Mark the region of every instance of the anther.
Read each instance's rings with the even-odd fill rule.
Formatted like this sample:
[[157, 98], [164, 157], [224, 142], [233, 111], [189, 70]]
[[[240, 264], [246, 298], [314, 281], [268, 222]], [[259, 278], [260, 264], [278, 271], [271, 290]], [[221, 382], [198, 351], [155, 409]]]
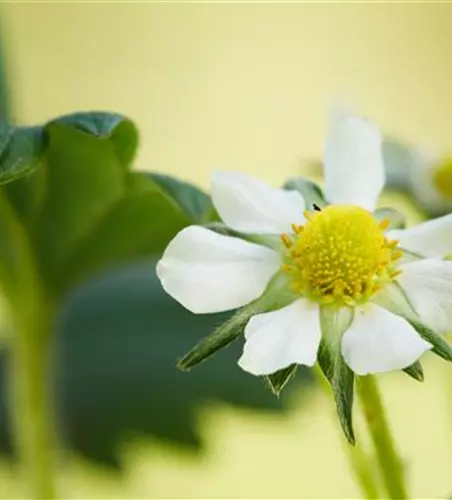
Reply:
[[396, 248], [398, 246], [399, 242], [398, 240], [391, 240], [387, 242], [387, 246], [392, 249]]
[[393, 261], [397, 260], [402, 257], [403, 254], [402, 251], [398, 250], [391, 254], [391, 260]]
[[280, 236], [280, 237], [283, 244], [288, 248], [290, 248], [291, 247], [293, 243], [289, 236], [285, 233]]
[[314, 214], [308, 210], [305, 210], [303, 213], [303, 214], [308, 221], [309, 221], [313, 220], [314, 216]]
[[384, 218], [386, 219], [381, 220], [379, 224], [379, 227], [383, 230], [387, 229], [388, 228], [390, 224], [390, 220], [388, 218]]

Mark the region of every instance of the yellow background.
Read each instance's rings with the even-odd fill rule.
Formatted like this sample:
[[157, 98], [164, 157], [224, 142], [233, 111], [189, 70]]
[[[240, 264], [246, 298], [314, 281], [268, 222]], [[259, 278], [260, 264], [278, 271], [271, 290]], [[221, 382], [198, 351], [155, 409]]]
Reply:
[[[335, 3], [211, 4], [77, 3], [41, 4], [1, 4], [1, 27], [6, 46], [15, 114], [20, 123], [40, 123], [57, 115], [79, 110], [104, 109], [123, 113], [135, 120], [141, 130], [141, 147], [136, 167], [166, 172], [208, 186], [211, 169], [241, 169], [278, 184], [287, 176], [297, 173], [307, 160], [320, 157], [330, 106], [340, 104], [373, 118], [386, 132], [426, 146], [452, 150], [452, 56], [451, 4], [355, 4]], [[210, 437], [208, 455], [196, 459], [155, 444], [151, 451], [143, 444], [124, 447], [125, 477], [122, 481], [104, 471], [90, 469], [76, 460], [65, 468], [60, 478], [65, 496], [73, 498], [90, 497], [268, 497], [345, 498], [359, 495], [347, 468], [330, 402], [318, 393], [298, 395], [308, 400], [306, 411], [294, 411], [288, 419], [263, 417], [224, 408], [207, 409], [200, 414], [200, 423]], [[383, 376], [383, 387], [391, 418], [406, 465], [413, 494], [419, 498], [447, 497], [452, 494], [452, 409], [447, 415], [452, 381], [451, 367], [427, 355], [425, 384], [420, 385], [400, 373]], [[18, 494], [10, 481], [5, 498]]]

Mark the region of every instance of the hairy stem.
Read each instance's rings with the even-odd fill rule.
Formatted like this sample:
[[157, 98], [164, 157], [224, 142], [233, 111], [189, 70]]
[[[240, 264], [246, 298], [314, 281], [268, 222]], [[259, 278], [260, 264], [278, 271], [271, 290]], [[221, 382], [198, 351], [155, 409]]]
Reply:
[[363, 411], [367, 426], [373, 442], [376, 456], [381, 473], [383, 482], [389, 498], [400, 500], [407, 499], [408, 497], [404, 476], [403, 466], [396, 449], [386, 417], [376, 380], [373, 376], [369, 375], [363, 377], [359, 377], [357, 381], [357, 392]]

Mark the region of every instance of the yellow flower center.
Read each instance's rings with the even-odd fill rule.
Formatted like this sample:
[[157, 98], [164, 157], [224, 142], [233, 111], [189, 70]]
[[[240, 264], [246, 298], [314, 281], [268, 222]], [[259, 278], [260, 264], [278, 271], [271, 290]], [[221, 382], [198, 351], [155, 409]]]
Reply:
[[294, 235], [283, 234], [281, 238], [287, 250], [282, 269], [291, 276], [293, 290], [321, 303], [333, 303], [339, 306], [347, 305], [351, 306], [365, 302], [388, 282], [401, 272], [394, 269], [394, 261], [401, 257], [402, 253], [397, 248], [398, 241], [389, 241], [385, 238], [384, 231], [389, 225], [389, 220], [378, 221], [370, 212], [355, 206], [332, 205], [320, 210], [305, 213], [307, 221], [304, 226], [292, 225]]
[[433, 174], [433, 178], [432, 179], [435, 186], [439, 192], [444, 198], [448, 199], [452, 199], [452, 159], [449, 158], [439, 164]]

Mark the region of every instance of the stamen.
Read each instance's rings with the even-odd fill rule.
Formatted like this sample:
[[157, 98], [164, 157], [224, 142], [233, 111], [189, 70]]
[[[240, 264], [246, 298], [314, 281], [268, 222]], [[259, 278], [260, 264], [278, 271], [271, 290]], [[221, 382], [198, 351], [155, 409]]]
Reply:
[[395, 250], [397, 251], [392, 252], [391, 256], [391, 260], [393, 261], [397, 260], [401, 258], [403, 254], [403, 252], [399, 250]]
[[398, 240], [390, 240], [387, 242], [387, 246], [392, 249], [396, 248], [398, 246], [399, 242]]
[[312, 204], [314, 211], [305, 210], [306, 223], [304, 225], [292, 224], [293, 233], [281, 235], [281, 241], [286, 249], [284, 263], [280, 268], [290, 276], [292, 290], [316, 302], [340, 307], [344, 306], [355, 307], [366, 302], [389, 282], [401, 273], [394, 268], [394, 262], [404, 254], [398, 249], [398, 240], [387, 240], [384, 234], [390, 223], [389, 219], [378, 221], [370, 212], [355, 206], [330, 205], [321, 209], [318, 205]]
[[289, 236], [285, 233], [281, 235], [280, 238], [283, 244], [288, 248], [290, 248], [293, 244], [293, 243]]
[[314, 218], [315, 217], [314, 214], [311, 214], [313, 213], [307, 210], [306, 209], [303, 213], [304, 217], [309, 221], [312, 221]]

